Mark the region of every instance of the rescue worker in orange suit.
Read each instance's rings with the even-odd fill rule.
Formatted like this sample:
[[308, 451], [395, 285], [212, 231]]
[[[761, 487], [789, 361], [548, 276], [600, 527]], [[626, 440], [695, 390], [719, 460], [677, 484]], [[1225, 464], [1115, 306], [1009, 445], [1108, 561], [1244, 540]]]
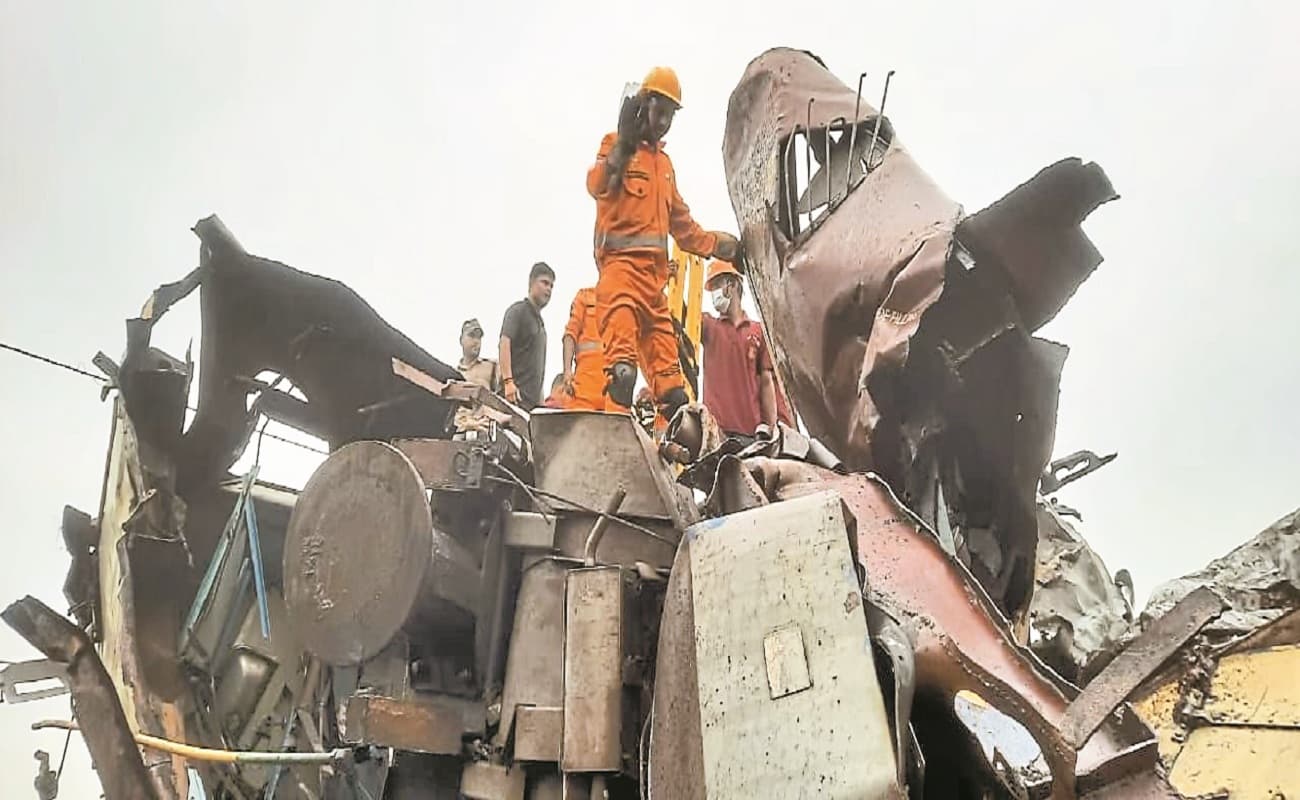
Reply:
[[681, 86], [674, 71], [662, 66], [649, 71], [637, 94], [623, 100], [616, 131], [605, 136], [587, 176], [587, 189], [596, 202], [594, 245], [599, 274], [596, 290], [597, 312], [605, 359], [607, 410], [627, 412], [632, 405], [639, 361], [661, 413], [668, 419], [688, 400], [678, 357], [677, 342], [664, 291], [669, 274], [668, 235], [685, 251], [735, 262], [741, 249], [737, 238], [727, 233], [706, 231], [694, 221], [678, 190], [673, 166], [662, 143], [681, 104]]
[[595, 287], [579, 289], [572, 303], [570, 315], [562, 340], [565, 391], [572, 398], [568, 408], [587, 410], [604, 410], [606, 405], [603, 347], [598, 322], [596, 292]]

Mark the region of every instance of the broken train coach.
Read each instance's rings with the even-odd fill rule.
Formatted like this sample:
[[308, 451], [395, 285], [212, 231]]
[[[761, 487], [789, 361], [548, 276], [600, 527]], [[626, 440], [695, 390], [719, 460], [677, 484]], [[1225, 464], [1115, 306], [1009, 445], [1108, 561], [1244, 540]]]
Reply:
[[[842, 99], [845, 89], [809, 55], [778, 49], [755, 60], [732, 100], [724, 155], [758, 297], [784, 377], [818, 442], [790, 429], [746, 450], [720, 439], [701, 411], [682, 417], [665, 449], [624, 416], [581, 412], [523, 412], [474, 386], [391, 327], [345, 285], [249, 254], [215, 217], [199, 222], [200, 266], [180, 281], [160, 287], [129, 326], [122, 366], [103, 361], [118, 392], [100, 513], [65, 515], [74, 627], [28, 598], [5, 611], [6, 619], [53, 659], [68, 662], [78, 718], [109, 798], [184, 797], [200, 783], [207, 796], [556, 798], [567, 797], [1178, 797], [1159, 769], [1157, 739], [1119, 695], [1087, 696], [1042, 663], [1007, 619], [1023, 616], [1032, 591], [1034, 488], [1048, 456], [1061, 350], [1030, 337], [1100, 260], [1076, 226], [1111, 190], [1098, 169], [1070, 163], [968, 219], [916, 171], [881, 113], [857, 108], [846, 152], [855, 153], [870, 121], [869, 151], [813, 219], [818, 184], [777, 194], [794, 131], [737, 124], [767, 90]], [[842, 219], [851, 245], [871, 211], [915, 204], [907, 187], [920, 187], [935, 220], [887, 247], [895, 260], [859, 264], [882, 274], [846, 294], [852, 264], [829, 257], [803, 263], [802, 276], [830, 278], [824, 293], [796, 283], [792, 261], [820, 246]], [[230, 472], [266, 417], [325, 440], [330, 452], [300, 493]], [[953, 709], [959, 695], [977, 695], [1031, 737], [1043, 769], [1022, 771], [987, 753]], [[203, 327], [196, 409], [184, 425], [194, 366], [150, 347], [153, 323], [198, 288]], [[1027, 434], [1007, 446], [977, 376], [980, 363], [1016, 376]], [[1071, 187], [1038, 229], [1071, 245], [1013, 244], [1029, 198], [1054, 195]], [[452, 439], [448, 422], [462, 403], [481, 404], [494, 424], [483, 438]], [[1061, 282], [1001, 271], [1062, 250], [1078, 256]], [[833, 167], [842, 142], [830, 120], [805, 127]], [[958, 357], [935, 374], [930, 350]], [[805, 309], [792, 301], [816, 295], [830, 304]], [[783, 302], [811, 324], [794, 328]], [[787, 238], [773, 201], [785, 199]]]
[[[877, 477], [846, 473], [825, 447], [786, 427], [777, 440], [737, 452], [697, 410], [689, 467], [680, 475], [630, 417], [584, 412], [524, 413], [471, 385], [391, 328], [344, 285], [248, 254], [214, 217], [198, 223], [202, 261], [195, 273], [158, 289], [129, 328], [122, 366], [106, 365], [117, 391], [103, 497], [96, 516], [68, 511], [63, 532], [73, 558], [67, 586], [75, 627], [29, 598], [5, 611], [6, 619], [52, 658], [83, 665], [70, 676], [78, 718], [109, 798], [186, 798], [198, 782], [208, 797], [657, 797], [936, 797], [1024, 783], [997, 770], [952, 715], [953, 693], [971, 688], [1027, 725], [1047, 756], [1056, 796], [1106, 790], [1116, 780], [1153, 779], [1154, 742], [1141, 722], [1123, 708], [1074, 749], [1054, 727], [1073, 690], [1019, 645], [979, 584]], [[328, 442], [330, 451], [300, 493], [228, 471], [256, 434], [257, 418], [277, 419]], [[148, 331], [169, 306], [199, 289], [203, 328], [197, 405], [188, 428], [182, 425], [194, 365], [150, 348]], [[462, 402], [482, 403], [495, 425], [482, 440], [450, 439], [448, 422]]]

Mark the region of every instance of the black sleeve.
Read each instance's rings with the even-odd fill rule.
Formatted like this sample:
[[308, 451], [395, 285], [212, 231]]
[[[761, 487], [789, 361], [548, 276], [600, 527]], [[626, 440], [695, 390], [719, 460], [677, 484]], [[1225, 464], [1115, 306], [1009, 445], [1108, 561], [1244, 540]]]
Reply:
[[521, 338], [523, 317], [521, 313], [522, 310], [519, 304], [515, 303], [508, 307], [503, 319], [500, 332], [500, 336], [507, 337], [513, 341], [517, 341]]

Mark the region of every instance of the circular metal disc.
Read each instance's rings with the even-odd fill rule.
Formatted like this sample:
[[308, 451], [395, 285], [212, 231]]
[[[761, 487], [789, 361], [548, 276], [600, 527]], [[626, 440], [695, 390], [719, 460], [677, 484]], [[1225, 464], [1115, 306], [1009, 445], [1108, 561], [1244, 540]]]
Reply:
[[349, 444], [330, 455], [307, 482], [292, 512], [284, 548], [285, 603], [299, 639], [309, 651], [331, 665], [355, 665], [381, 651], [409, 618], [430, 561], [432, 550], [432, 518], [422, 478], [407, 457], [387, 443], [366, 441]]

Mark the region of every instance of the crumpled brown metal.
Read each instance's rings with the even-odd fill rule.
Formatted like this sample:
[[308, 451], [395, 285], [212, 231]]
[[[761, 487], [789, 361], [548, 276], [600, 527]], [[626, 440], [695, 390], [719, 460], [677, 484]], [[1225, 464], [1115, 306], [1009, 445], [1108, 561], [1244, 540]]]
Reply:
[[[1054, 315], [1102, 259], [1077, 226], [1093, 208], [1117, 196], [1100, 167], [1071, 158], [1052, 165], [994, 205], [971, 218], [924, 173], [882, 118], [875, 148], [870, 144], [879, 114], [807, 52], [778, 47], [751, 61], [730, 99], [723, 152], [728, 186], [745, 245], [748, 274], [770, 337], [775, 362], [808, 429], [855, 469], [874, 469], [936, 530], [953, 529], [955, 548], [1006, 612], [1021, 613], [1032, 585], [1036, 528], [1034, 491], [1052, 448], [1059, 378], [1067, 348], [1030, 335]], [[801, 198], [787, 179], [800, 155], [790, 144], [793, 133], [810, 128], [811, 147], [802, 157], [817, 169]], [[793, 217], [821, 204], [826, 208], [802, 231]], [[994, 547], [965, 545], [971, 539], [995, 542]]]

